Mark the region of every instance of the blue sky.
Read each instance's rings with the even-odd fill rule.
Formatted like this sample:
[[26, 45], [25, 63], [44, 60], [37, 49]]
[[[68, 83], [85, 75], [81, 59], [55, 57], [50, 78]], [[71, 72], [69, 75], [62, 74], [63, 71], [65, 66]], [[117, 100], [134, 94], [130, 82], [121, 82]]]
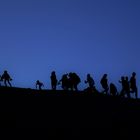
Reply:
[[[0, 1], [0, 73], [7, 69], [13, 78], [13, 82], [14, 86], [27, 87], [34, 87], [34, 81], [39, 79], [45, 83], [48, 89], [50, 86], [49, 78], [52, 70], [56, 70], [59, 79], [63, 73], [73, 71], [77, 72], [81, 77], [82, 81], [86, 78], [86, 74], [89, 73], [93, 76], [99, 89], [100, 89], [99, 81], [104, 73], [109, 73], [109, 82], [114, 82], [119, 87], [118, 81], [122, 75], [126, 75], [130, 76], [133, 71], [137, 72], [138, 85], [140, 85], [140, 68], [138, 60], [140, 59], [140, 54], [139, 56], [140, 48], [139, 46], [140, 42], [140, 1], [136, 0], [58, 0], [7, 0]], [[81, 83], [80, 88], [85, 88], [84, 83]]]

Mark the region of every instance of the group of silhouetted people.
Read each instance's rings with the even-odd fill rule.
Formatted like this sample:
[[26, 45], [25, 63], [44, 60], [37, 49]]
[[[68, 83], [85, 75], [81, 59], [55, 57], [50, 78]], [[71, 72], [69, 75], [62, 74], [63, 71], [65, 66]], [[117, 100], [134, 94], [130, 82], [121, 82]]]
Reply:
[[130, 93], [135, 93], [135, 95], [136, 99], [138, 95], [138, 89], [136, 83], [136, 74], [137, 73], [133, 72], [131, 77], [129, 81], [129, 79], [126, 75], [126, 77], [122, 76], [120, 81], [118, 82], [120, 82], [122, 86], [122, 90], [121, 91], [120, 96], [125, 96], [126, 95], [129, 99], [130, 97]]
[[[136, 74], [137, 73], [133, 72], [131, 77], [129, 81], [129, 79], [128, 76], [124, 77], [126, 76], [122, 76], [121, 79], [120, 81], [119, 79], [119, 83], [121, 83], [122, 87], [122, 89], [120, 93], [120, 96], [125, 97], [126, 95], [129, 99], [131, 97], [130, 94], [131, 93], [135, 93], [135, 97], [138, 98], [138, 89], [136, 83]], [[117, 96], [115, 95], [119, 95], [118, 91], [116, 87], [113, 83], [112, 84], [111, 82], [109, 87], [108, 84], [107, 74], [104, 74], [100, 82], [102, 86], [103, 90], [104, 88], [103, 93], [104, 93], [108, 94], [110, 89], [110, 95]]]
[[8, 84], [11, 88], [12, 86], [10, 81], [12, 81], [12, 79], [6, 70], [5, 70], [2, 75], [2, 77], [0, 74], [0, 85], [1, 87], [1, 82], [4, 82], [4, 84], [7, 88]]
[[[131, 98], [130, 93], [135, 93], [135, 96], [137, 99], [138, 95], [138, 91], [136, 83], [136, 74], [137, 73], [133, 72], [131, 77], [129, 81], [129, 78], [126, 76], [127, 77], [123, 76], [122, 75], [121, 80], [119, 80], [119, 84], [120, 82], [122, 86], [122, 89], [120, 93], [118, 91], [116, 85], [112, 83], [108, 84], [108, 75], [106, 74], [104, 74], [100, 81], [100, 83], [103, 89], [102, 93], [109, 95], [107, 94], [109, 94], [113, 96], [121, 95], [119, 96], [124, 97], [128, 96], [126, 97]], [[52, 90], [56, 90], [58, 85], [61, 85], [61, 88], [64, 90], [69, 90], [74, 91], [72, 90], [78, 91], [78, 85], [80, 84], [81, 80], [79, 76], [74, 72], [67, 73], [62, 75], [62, 78], [59, 80], [57, 80], [57, 77], [55, 71], [52, 71], [50, 76], [51, 86]], [[95, 82], [93, 78], [92, 78], [90, 74], [87, 74], [87, 76], [85, 82], [88, 86], [85, 90], [86, 91], [94, 92], [98, 92], [98, 91], [95, 86]], [[40, 91], [44, 85], [43, 83], [38, 80], [36, 82], [36, 89], [37, 87]]]
[[[128, 76], [124, 77], [126, 76], [122, 76], [121, 79], [120, 81], [119, 79], [119, 83], [121, 83], [122, 87], [122, 89], [120, 93], [120, 96], [123, 97], [127, 96], [128, 98], [132, 97], [130, 95], [130, 93], [135, 93], [135, 97], [138, 98], [138, 89], [136, 83], [136, 74], [137, 73], [133, 72], [131, 77], [129, 81], [129, 79]], [[108, 83], [107, 74], [104, 74], [100, 82], [102, 86], [103, 90], [104, 88], [103, 93], [104, 93], [108, 94], [110, 89], [110, 95], [114, 95], [113, 96], [119, 95], [117, 88], [113, 83], [109, 83], [111, 84], [109, 86]]]
[[[118, 82], [121, 84], [122, 88], [120, 94], [118, 91], [116, 85], [112, 83], [108, 84], [108, 75], [106, 74], [104, 74], [100, 81], [100, 83], [103, 89], [102, 93], [107, 94], [111, 94], [109, 95], [115, 96], [119, 95], [122, 97], [126, 97], [131, 98], [130, 93], [134, 93], [136, 98], [138, 98], [138, 90], [136, 82], [136, 74], [137, 73], [133, 72], [131, 77], [129, 80], [128, 76], [122, 76], [120, 81]], [[61, 85], [61, 88], [64, 90], [78, 91], [78, 85], [80, 84], [81, 80], [79, 76], [74, 72], [67, 73], [62, 75], [61, 79], [59, 80], [57, 80], [56, 72], [54, 71], [52, 71], [50, 76], [51, 86], [52, 90], [56, 90], [58, 85]], [[84, 91], [97, 92], [98, 92], [95, 86], [95, 82], [93, 78], [92, 78], [90, 74], [87, 74], [87, 76], [85, 82], [88, 86]], [[6, 87], [8, 86], [12, 87], [11, 83], [12, 79], [8, 72], [5, 70], [1, 76], [0, 74], [0, 87], [2, 82], [3, 82]], [[42, 90], [42, 89], [44, 86], [43, 82], [42, 82], [38, 80], [36, 82], [36, 88], [40, 90]]]
[[58, 83], [59, 84], [63, 85], [62, 86], [62, 89], [67, 90], [68, 90], [68, 89], [77, 91], [78, 89], [78, 85], [81, 81], [80, 77], [75, 73], [69, 72], [71, 73], [65, 74], [63, 75], [61, 79]]
[[[81, 81], [79, 76], [75, 73], [70, 72], [72, 73], [62, 75], [61, 81], [60, 79], [58, 82], [55, 71], [54, 70], [51, 74], [50, 78], [51, 82], [51, 86], [52, 90], [56, 90], [58, 84], [59, 85], [61, 84], [62, 89], [65, 90], [70, 90], [68, 89], [72, 90], [76, 90], [77, 92], [78, 88], [78, 85]], [[40, 91], [44, 85], [43, 83], [38, 80], [36, 82], [36, 89], [37, 87]]]

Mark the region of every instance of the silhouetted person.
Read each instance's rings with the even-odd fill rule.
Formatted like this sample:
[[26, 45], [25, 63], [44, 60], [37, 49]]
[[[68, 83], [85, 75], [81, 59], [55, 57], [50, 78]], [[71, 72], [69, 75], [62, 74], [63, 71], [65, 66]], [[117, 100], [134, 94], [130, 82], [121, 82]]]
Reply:
[[44, 84], [38, 80], [36, 82], [36, 89], [42, 90], [42, 87], [44, 87]]
[[63, 76], [62, 74], [62, 77], [60, 81], [59, 80], [59, 85], [61, 83], [63, 91], [64, 90], [68, 90], [68, 85], [69, 79], [68, 78], [68, 74], [64, 74]]
[[52, 90], [56, 90], [58, 80], [57, 82], [57, 80], [56, 75], [54, 70], [51, 74], [51, 78], [50, 76], [51, 80], [51, 84]]
[[115, 96], [119, 93], [118, 92], [116, 86], [112, 83], [110, 83], [110, 95]]
[[125, 94], [125, 77], [123, 76], [122, 76], [120, 81], [119, 79], [119, 83], [121, 83], [122, 87], [120, 94], [120, 96], [124, 96]]
[[127, 95], [128, 98], [130, 98], [130, 89], [129, 78], [127, 77], [125, 77], [125, 91]]
[[1, 78], [2, 82], [4, 79], [4, 83], [7, 88], [7, 82], [11, 88], [12, 86], [10, 82], [11, 80], [12, 82], [12, 79], [6, 70], [5, 70]]
[[135, 97], [138, 98], [138, 91], [136, 83], [136, 74], [137, 73], [133, 72], [131, 77], [130, 80], [130, 87], [131, 91], [129, 92], [135, 93]]
[[78, 85], [81, 81], [80, 77], [75, 73], [69, 73], [69, 84], [71, 85], [69, 85], [71, 89], [72, 90], [76, 90], [77, 92], [78, 88]]
[[70, 87], [70, 90], [74, 90], [74, 80], [73, 73], [71, 71], [68, 75], [68, 90]]
[[128, 77], [126, 77], [122, 76], [120, 81], [119, 81], [122, 85], [122, 89], [120, 95], [121, 96], [125, 97], [126, 94], [129, 99], [130, 97], [130, 90]]
[[103, 89], [103, 93], [109, 94], [108, 93], [109, 88], [108, 83], [107, 74], [104, 74], [100, 82], [104, 90]]
[[92, 89], [94, 87], [95, 83], [93, 79], [90, 74], [87, 74], [87, 78], [85, 82], [86, 83], [88, 83], [90, 89]]
[[92, 78], [90, 74], [87, 74], [87, 79], [85, 81], [86, 84], [88, 84], [88, 87], [85, 89], [83, 90], [86, 91], [86, 92], [91, 94], [92, 93], [98, 93], [100, 92], [96, 89], [95, 84], [95, 82], [93, 78]]

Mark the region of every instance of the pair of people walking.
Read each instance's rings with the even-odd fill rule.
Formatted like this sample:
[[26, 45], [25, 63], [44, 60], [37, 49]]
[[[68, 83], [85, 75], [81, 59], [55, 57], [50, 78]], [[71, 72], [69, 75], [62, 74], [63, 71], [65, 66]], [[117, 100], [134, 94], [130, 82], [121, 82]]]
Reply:
[[128, 77], [124, 77], [124, 76], [121, 77], [121, 81], [119, 81], [122, 85], [122, 89], [120, 95], [123, 96], [127, 95], [128, 98], [130, 98], [130, 93], [135, 93], [135, 97], [138, 98], [138, 89], [136, 83], [136, 74], [137, 73], [133, 72], [131, 77], [129, 81], [129, 78]]

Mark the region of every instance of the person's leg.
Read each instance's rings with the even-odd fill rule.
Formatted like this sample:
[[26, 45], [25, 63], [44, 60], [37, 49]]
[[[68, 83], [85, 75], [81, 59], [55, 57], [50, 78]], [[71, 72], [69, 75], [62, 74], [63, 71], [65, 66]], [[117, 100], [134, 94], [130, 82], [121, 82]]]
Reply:
[[54, 86], [54, 90], [56, 90], [57, 83], [55, 83]]
[[127, 91], [127, 97], [130, 98], [130, 92]]
[[39, 85], [39, 90], [41, 90], [41, 85]]
[[7, 80], [4, 80], [4, 83], [7, 88]]
[[108, 93], [108, 87], [105, 87], [105, 92], [107, 96]]
[[120, 93], [120, 96], [123, 97], [124, 97], [124, 92], [125, 92], [123, 88]]
[[138, 90], [136, 86], [135, 88], [135, 94], [136, 100], [138, 97]]
[[11, 88], [12, 86], [9, 80], [7, 80], [8, 83]]
[[77, 92], [78, 90], [77, 86], [79, 85], [75, 84], [74, 87]]

